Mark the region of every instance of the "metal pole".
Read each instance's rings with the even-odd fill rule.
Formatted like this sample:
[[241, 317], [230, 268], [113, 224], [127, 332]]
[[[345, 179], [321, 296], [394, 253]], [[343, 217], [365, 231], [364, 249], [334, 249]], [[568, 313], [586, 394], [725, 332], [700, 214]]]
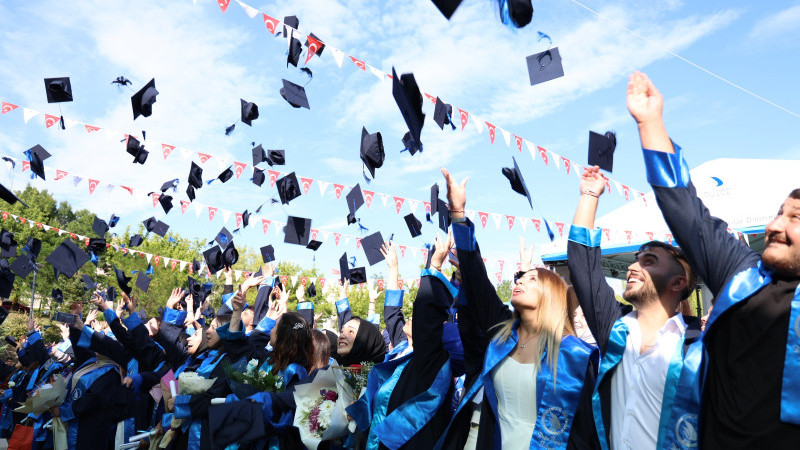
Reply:
[[32, 289], [31, 302], [30, 306], [29, 315], [30, 319], [33, 319], [34, 300], [35, 296], [35, 292], [36, 278], [38, 270], [34, 270], [33, 272], [34, 272], [32, 283]]

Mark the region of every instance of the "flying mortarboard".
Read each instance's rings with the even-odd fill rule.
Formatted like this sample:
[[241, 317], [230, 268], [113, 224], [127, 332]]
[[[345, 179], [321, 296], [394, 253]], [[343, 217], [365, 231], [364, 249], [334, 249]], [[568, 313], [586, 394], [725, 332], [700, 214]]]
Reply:
[[152, 113], [152, 106], [156, 101], [156, 97], [159, 93], [156, 89], [154, 79], [152, 79], [147, 84], [131, 97], [134, 120], [140, 116], [149, 117]]
[[255, 103], [246, 101], [240, 98], [241, 104], [241, 121], [246, 124], [250, 126], [252, 125], [252, 121], [257, 119], [259, 116], [259, 112], [258, 107]]
[[516, 162], [515, 158], [511, 157], [514, 163], [514, 168], [503, 168], [502, 173], [509, 181], [513, 190], [518, 193], [525, 196], [529, 200], [529, 204], [533, 209], [532, 200], [520, 170]]
[[138, 163], [143, 165], [147, 159], [149, 153], [139, 141], [134, 137], [129, 135], [126, 144], [126, 151], [132, 156], [134, 156], [134, 160], [133, 163]]
[[286, 225], [284, 229], [285, 234], [284, 241], [286, 243], [307, 246], [309, 242], [310, 237], [311, 219], [292, 216], [288, 216]]
[[455, 11], [459, 6], [463, 0], [433, 0], [433, 2], [443, 15], [449, 20]]
[[289, 42], [287, 57], [287, 68], [289, 64], [297, 67], [302, 49], [302, 45], [301, 41], [293, 36], [291, 36]]
[[356, 268], [352, 268], [349, 273], [350, 280], [351, 284], [359, 284], [367, 282], [366, 269], [363, 267], [358, 267]]
[[84, 286], [84, 291], [90, 291], [95, 289], [97, 285], [97, 283], [88, 275], [85, 274], [80, 277]]
[[349, 279], [350, 269], [348, 262], [347, 254], [346, 252], [339, 258], [340, 280], [343, 285], [345, 280]]
[[78, 271], [78, 270], [90, 260], [90, 255], [81, 249], [70, 238], [66, 238], [45, 260], [53, 267], [56, 279], [60, 274], [64, 274], [68, 278], [72, 278]]
[[422, 146], [420, 137], [424, 121], [425, 115], [422, 111], [422, 95], [412, 73], [404, 74], [399, 78], [393, 66], [392, 70], [393, 82], [392, 94], [402, 114], [410, 132], [415, 145], [417, 146], [417, 150], [421, 150]]
[[44, 180], [46, 180], [44, 170], [43, 161], [47, 159], [51, 156], [41, 145], [38, 144], [33, 147], [27, 150], [25, 154], [30, 162], [31, 171]]
[[308, 243], [307, 248], [312, 250], [315, 251], [319, 249], [322, 244], [322, 241], [312, 240]]
[[126, 276], [125, 272], [119, 269], [112, 265], [115, 272], [115, 276], [119, 287], [126, 295], [130, 295], [132, 288], [127, 284], [131, 281], [131, 277]]
[[188, 181], [189, 185], [193, 187], [198, 189], [202, 187], [202, 176], [203, 170], [200, 166], [193, 162], [191, 164], [190, 173], [188, 177]]
[[16, 275], [22, 278], [26, 278], [30, 273], [33, 269], [34, 262], [32, 256], [28, 254], [20, 256], [12, 263], [11, 263], [10, 267]]
[[421, 148], [416, 143], [411, 135], [410, 130], [403, 136], [402, 141], [404, 148], [402, 151], [408, 151], [412, 156]]
[[231, 179], [234, 173], [233, 172], [230, 166], [226, 170], [219, 174], [219, 176], [217, 177], [220, 181], [224, 183]]
[[7, 258], [16, 256], [17, 252], [17, 242], [14, 238], [14, 234], [8, 230], [2, 229], [0, 232], [0, 258]]
[[57, 288], [54, 288], [51, 293], [51, 298], [58, 303], [63, 303], [63, 294], [61, 290]]
[[196, 196], [195, 189], [195, 187], [191, 185], [188, 185], [186, 190], [187, 198], [188, 196], [190, 202], [195, 200]]
[[381, 251], [381, 249], [384, 244], [384, 240], [380, 232], [375, 233], [367, 236], [361, 240], [361, 244], [370, 266], [371, 266], [385, 259]]
[[100, 237], [103, 237], [109, 228], [108, 224], [104, 220], [100, 219], [95, 215], [93, 222], [92, 229], [95, 234]]
[[1, 199], [10, 204], [14, 204], [18, 201], [23, 204], [26, 208], [28, 205], [18, 197], [10, 190], [1, 184], [0, 185], [0, 199]]
[[293, 83], [283, 78], [283, 88], [280, 89], [280, 94], [289, 104], [295, 108], [303, 107], [310, 110], [309, 104], [304, 87]]
[[274, 249], [272, 245], [266, 245], [268, 246], [261, 247], [260, 250], [262, 257], [262, 259], [264, 263], [268, 263], [274, 261], [275, 261]]
[[45, 78], [44, 82], [46, 90], [46, 94], [48, 103], [52, 103], [69, 102], [73, 101], [70, 78], [68, 77], [58, 77], [56, 78]]
[[129, 247], [136, 247], [142, 244], [143, 240], [142, 236], [138, 234], [136, 234], [130, 238]]
[[238, 251], [235, 247], [234, 243], [232, 241], [228, 246], [224, 248], [222, 256], [223, 264], [226, 267], [230, 267], [234, 265], [238, 261], [239, 255]]
[[221, 248], [225, 248], [231, 243], [233, 242], [233, 237], [226, 227], [223, 227], [218, 233], [215, 238], [215, 241], [219, 244]]
[[346, 196], [347, 206], [351, 214], [353, 214], [365, 203], [361, 188], [359, 184], [355, 185]]
[[603, 135], [590, 131], [589, 141], [588, 162], [589, 166], [598, 166], [605, 171], [612, 172], [613, 166], [613, 157], [616, 146], [616, 137], [615, 132], [609, 131]]
[[267, 161], [267, 156], [263, 146], [260, 144], [252, 148], [252, 154], [253, 166], [255, 166], [262, 162]]
[[563, 66], [558, 48], [554, 47], [546, 51], [531, 55], [526, 58], [528, 68], [530, 84], [535, 85], [564, 76]]
[[203, 252], [203, 255], [207, 266], [212, 275], [214, 274], [223, 268], [222, 251], [218, 245], [214, 245], [214, 246], [210, 248]]
[[245, 228], [249, 225], [249, 219], [251, 215], [246, 209], [242, 214], [242, 227]]
[[88, 248], [92, 253], [96, 255], [100, 254], [106, 250], [106, 240], [103, 238], [90, 238]]
[[413, 238], [421, 235], [421, 231], [422, 223], [415, 217], [413, 213], [410, 213], [404, 217], [407, 226]]
[[307, 286], [306, 293], [307, 297], [315, 297], [317, 294], [315, 283], [312, 282], [308, 287]]
[[139, 272], [137, 276], [136, 285], [138, 288], [145, 292], [147, 292], [151, 281], [151, 277], [147, 276], [144, 272]]
[[267, 153], [266, 161], [270, 166], [279, 165], [285, 165], [285, 151], [277, 149], [270, 149]]
[[439, 187], [436, 183], [431, 186], [430, 193], [430, 206], [431, 210], [430, 214], [431, 216], [435, 215], [438, 211], [439, 201]]
[[108, 301], [113, 302], [116, 300], [117, 292], [116, 294], [116, 289], [112, 286], [107, 286], [106, 290], [106, 294]]
[[264, 182], [266, 177], [265, 178], [264, 171], [262, 170], [254, 167], [254, 171], [252, 181], [255, 184], [260, 187]]
[[439, 217], [439, 226], [442, 231], [446, 233], [451, 223], [451, 218], [449, 210], [447, 208], [447, 203], [440, 199], [438, 199], [437, 210]]
[[28, 252], [34, 259], [38, 258], [39, 254], [41, 250], [41, 240], [37, 238], [32, 237], [28, 237], [26, 244], [26, 248]]
[[287, 26], [292, 28], [297, 31], [299, 27], [299, 19], [295, 16], [285, 16], [283, 20], [284, 25], [283, 32], [284, 36], [288, 36], [290, 31]]
[[4, 260], [0, 260], [0, 298], [8, 299], [12, 290], [15, 277], [14, 273], [9, 267], [8, 261], [3, 259]]
[[362, 127], [360, 154], [361, 160], [370, 172], [371, 176], [374, 178], [376, 168], [380, 168], [383, 164], [385, 157], [384, 148], [380, 132], [369, 134], [365, 127]]
[[[501, 9], [501, 18], [503, 18], [503, 23], [506, 23], [506, 18], [510, 19], [515, 27], [520, 28], [524, 27], [531, 21], [533, 12], [533, 7], [530, 0], [507, 0], [502, 3], [498, 2]], [[507, 8], [507, 11], [503, 10]]]
[[173, 207], [172, 201], [173, 197], [165, 194], [161, 194], [159, 197], [159, 201], [166, 215]]
[[450, 124], [455, 130], [455, 125], [451, 123], [452, 113], [452, 105], [446, 103], [437, 96], [435, 107], [434, 114], [433, 118], [436, 124], [443, 130], [444, 125]]
[[114, 214], [112, 213], [111, 217], [109, 218], [108, 225], [111, 228], [115, 227], [117, 224], [120, 218]]
[[276, 184], [279, 196], [282, 204], [287, 204], [292, 200], [298, 197], [302, 194], [298, 181], [294, 172], [293, 172], [277, 180]]

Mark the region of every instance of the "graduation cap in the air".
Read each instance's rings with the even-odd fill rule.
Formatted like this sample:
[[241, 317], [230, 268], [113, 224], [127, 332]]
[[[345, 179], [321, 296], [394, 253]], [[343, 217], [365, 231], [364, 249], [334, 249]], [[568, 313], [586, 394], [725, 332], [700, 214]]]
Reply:
[[151, 280], [151, 277], [147, 276], [144, 272], [139, 272], [137, 276], [136, 285], [136, 286], [144, 292], [148, 291]]
[[369, 265], [371, 266], [385, 259], [381, 251], [381, 249], [384, 244], [384, 240], [380, 232], [375, 233], [367, 236], [361, 240], [361, 245], [367, 258]]
[[365, 203], [362, 191], [359, 184], [358, 184], [350, 190], [346, 197], [347, 206], [349, 211], [348, 218], [348, 224], [356, 223], [355, 212]]
[[235, 247], [234, 243], [232, 241], [228, 246], [223, 249], [222, 255], [223, 265], [226, 267], [230, 267], [238, 261], [239, 255], [238, 251]]
[[393, 66], [392, 70], [393, 82], [392, 94], [402, 114], [411, 134], [416, 150], [422, 150], [422, 145], [420, 137], [424, 121], [425, 115], [422, 111], [422, 95], [412, 73], [404, 74], [399, 78]]
[[198, 165], [192, 161], [190, 171], [188, 178], [188, 184], [192, 187], [197, 189], [201, 188], [203, 183], [202, 178], [203, 169]]
[[266, 161], [270, 166], [279, 165], [285, 165], [285, 151], [278, 149], [269, 149], [266, 156]]
[[421, 235], [422, 223], [415, 217], [413, 213], [410, 213], [404, 217], [407, 226], [413, 238]]
[[179, 184], [179, 179], [178, 178], [170, 180], [169, 180], [163, 183], [160, 189], [161, 192], [163, 193], [172, 188], [173, 192], [176, 192], [176, 189]]
[[543, 52], [531, 55], [526, 58], [530, 82], [532, 86], [564, 76], [563, 66], [558, 48], [554, 47]]
[[108, 224], [103, 220], [95, 216], [93, 222], [92, 229], [95, 234], [100, 237], [103, 237], [109, 228]]
[[58, 77], [56, 78], [45, 78], [44, 81], [47, 99], [48, 103], [52, 103], [69, 102], [73, 101], [73, 98], [70, 79], [69, 77]]
[[107, 286], [106, 290], [106, 294], [107, 300], [111, 302], [115, 302], [117, 294], [116, 289], [112, 286]]
[[16, 275], [22, 278], [26, 278], [33, 270], [34, 266], [33, 257], [29, 254], [19, 256], [13, 263], [11, 263], [10, 267]]
[[518, 28], [521, 28], [527, 25], [531, 21], [533, 13], [533, 8], [531, 0], [508, 0], [501, 3], [500, 5], [501, 11], [501, 18], [505, 24], [508, 24], [506, 20], [510, 19], [512, 25]]
[[359, 267], [350, 269], [349, 274], [350, 283], [354, 285], [364, 283], [367, 281], [366, 270], [364, 267]]
[[437, 202], [437, 210], [439, 218], [439, 226], [442, 231], [446, 233], [451, 223], [451, 218], [449, 210], [447, 208], [447, 204], [444, 200], [438, 199]]
[[242, 214], [242, 227], [245, 228], [249, 225], [249, 219], [251, 215], [248, 210], [245, 210]]
[[310, 110], [310, 107], [304, 87], [293, 83], [283, 78], [283, 88], [280, 89], [280, 94], [289, 104], [295, 108], [303, 107]]
[[159, 93], [156, 89], [154, 79], [152, 79], [147, 84], [131, 97], [131, 101], [133, 112], [134, 120], [140, 116], [149, 117], [152, 113], [152, 106], [156, 101], [156, 97]]
[[241, 121], [246, 124], [250, 126], [252, 125], [252, 121], [257, 119], [259, 116], [259, 112], [258, 107], [255, 103], [246, 101], [244, 99], [240, 99], [241, 103]]
[[67, 238], [45, 259], [53, 268], [56, 279], [60, 274], [64, 274], [68, 278], [72, 278], [78, 271], [78, 270], [90, 260], [90, 255], [81, 249], [73, 242], [71, 238]]
[[114, 214], [112, 212], [112, 214], [108, 221], [108, 227], [111, 228], [115, 227], [119, 221], [120, 218]]
[[212, 275], [217, 272], [223, 268], [222, 251], [218, 245], [214, 245], [214, 246], [204, 251], [203, 254], [206, 264]]
[[435, 215], [438, 211], [439, 189], [438, 184], [434, 183], [430, 189], [430, 207], [431, 209], [430, 214], [431, 216]]
[[245, 446], [261, 441], [267, 437], [261, 406], [257, 403], [245, 400], [214, 405], [208, 407], [208, 423], [210, 448], [225, 448], [234, 443]]
[[268, 246], [261, 247], [260, 250], [262, 257], [262, 259], [264, 263], [268, 263], [274, 261], [275, 261], [274, 249], [272, 245], [266, 245]]
[[18, 243], [14, 238], [14, 233], [4, 229], [0, 230], [0, 258], [7, 258], [16, 256], [17, 252], [17, 247]]
[[93, 255], [98, 255], [102, 253], [106, 250], [107, 246], [107, 241], [103, 238], [90, 238], [89, 243], [87, 247]]
[[266, 152], [261, 144], [260, 144], [252, 148], [252, 156], [253, 166], [255, 166], [262, 162], [267, 161], [267, 156]]
[[306, 296], [309, 297], [315, 297], [317, 294], [317, 292], [315, 284], [312, 281], [306, 289]]
[[293, 172], [277, 180], [276, 184], [279, 196], [282, 204], [287, 204], [292, 200], [302, 195], [301, 189], [296, 176], [294, 172]]
[[43, 161], [52, 156], [40, 145], [38, 144], [24, 152], [30, 163], [31, 171], [44, 180], [46, 180], [44, 170]]
[[231, 179], [234, 173], [230, 166], [227, 169], [218, 175], [217, 179], [224, 183]]
[[136, 247], [142, 244], [143, 240], [142, 236], [138, 234], [136, 234], [130, 238], [129, 247]]
[[8, 299], [12, 290], [15, 276], [14, 272], [10, 268], [7, 260], [3, 259], [0, 259], [0, 298]]
[[126, 150], [130, 155], [134, 157], [133, 163], [138, 163], [143, 165], [147, 159], [149, 152], [145, 148], [135, 137], [129, 135], [126, 142]]
[[289, 44], [287, 56], [287, 68], [289, 64], [297, 67], [302, 50], [302, 44], [300, 40], [293, 36], [293, 33], [289, 38]]
[[169, 229], [169, 225], [168, 225], [162, 221], [158, 220], [152, 217], [142, 222], [147, 232], [153, 232], [159, 236], [164, 237]]
[[187, 198], [188, 196], [190, 202], [192, 202], [196, 197], [195, 189], [193, 185], [188, 185], [186, 190]]
[[53, 288], [55, 289], [52, 289], [51, 296], [55, 302], [59, 303], [63, 303], [63, 294], [61, 290], [57, 288]]
[[264, 182], [266, 178], [262, 169], [259, 169], [254, 167], [254, 171], [252, 181], [255, 184], [260, 187]]
[[411, 135], [410, 130], [403, 136], [402, 141], [404, 149], [400, 151], [408, 151], [413, 156], [419, 149], [420, 151], [420, 146], [416, 145], [416, 143]]
[[203, 284], [199, 282], [190, 276], [187, 276], [187, 289], [189, 293], [193, 298], [193, 301], [195, 305], [202, 303], [208, 295], [209, 291], [205, 289]]
[[37, 238], [32, 237], [28, 237], [25, 247], [28, 253], [32, 256], [34, 260], [38, 257], [41, 250], [41, 240]]
[[132, 288], [127, 284], [131, 281], [131, 277], [126, 276], [125, 272], [119, 269], [112, 265], [112, 267], [114, 270], [116, 279], [119, 287], [126, 295], [130, 295]]
[[529, 205], [533, 208], [531, 197], [516, 161], [512, 156], [514, 167], [512, 168], [503, 168], [502, 173], [509, 181], [513, 190], [518, 193], [525, 196], [529, 200]]
[[172, 203], [173, 197], [165, 194], [161, 194], [159, 197], [159, 202], [163, 209], [166, 215], [173, 208], [173, 204]]
[[376, 168], [380, 168], [383, 164], [385, 156], [381, 134], [378, 132], [371, 134], [367, 131], [365, 127], [362, 127], [360, 155], [362, 161], [369, 171], [372, 177], [374, 178]]
[[459, 6], [463, 0], [433, 0], [433, 2], [443, 15], [449, 20], [455, 11]]
[[90, 291], [95, 289], [97, 285], [97, 284], [89, 275], [83, 274], [81, 278], [83, 285], [84, 291]]
[[452, 112], [453, 110], [452, 105], [446, 103], [437, 97], [435, 106], [434, 115], [433, 117], [436, 124], [443, 130], [444, 125], [450, 124], [454, 130], [456, 129], [455, 124], [452, 123]]
[[286, 225], [284, 229], [285, 234], [283, 242], [298, 245], [307, 246], [310, 238], [311, 219], [292, 216], [288, 216]]
[[350, 268], [346, 251], [340, 258], [339, 260], [340, 280], [343, 285], [345, 280], [349, 279]]
[[18, 200], [23, 206], [27, 207], [28, 205], [18, 197], [10, 190], [1, 184], [0, 185], [0, 199], [1, 199], [10, 204], [15, 204]]
[[231, 243], [233, 242], [233, 237], [226, 227], [223, 227], [217, 234], [215, 237], [215, 241], [219, 244], [221, 248], [225, 248]]
[[305, 42], [305, 46], [308, 47], [308, 52], [321, 57], [322, 54], [325, 47], [325, 44], [312, 32], [307, 36], [312, 38], [313, 40], [311, 41], [307, 38]]
[[589, 141], [588, 160], [589, 166], [598, 166], [605, 171], [612, 172], [613, 166], [613, 157], [616, 146], [616, 136], [614, 132], [608, 131], [603, 135], [590, 131]]
[[306, 248], [310, 249], [314, 251], [318, 250], [322, 244], [322, 242], [320, 241], [315, 240], [311, 240], [306, 247]]

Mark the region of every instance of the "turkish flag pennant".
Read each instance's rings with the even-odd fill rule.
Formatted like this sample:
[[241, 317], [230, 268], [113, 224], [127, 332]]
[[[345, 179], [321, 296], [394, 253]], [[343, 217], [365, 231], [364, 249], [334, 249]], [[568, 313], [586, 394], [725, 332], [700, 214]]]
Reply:
[[563, 162], [566, 169], [567, 174], [569, 175], [571, 166], [571, 161], [568, 159], [562, 156], [561, 157], [561, 158]]
[[518, 149], [521, 153], [522, 150], [522, 146], [523, 140], [520, 136], [514, 135], [516, 146], [517, 144]]
[[488, 220], [488, 213], [479, 211], [478, 213], [479, 215], [480, 221], [482, 225], [483, 228], [485, 228], [487, 224]]
[[60, 118], [61, 117], [48, 114], [44, 114], [45, 116], [45, 122], [46, 128], [49, 128], [56, 124], [60, 122]]
[[509, 230], [511, 230], [513, 227], [515, 220], [515, 216], [507, 215], [506, 216]]
[[86, 247], [87, 246], [88, 246], [90, 242], [90, 240], [87, 236], [87, 238], [85, 238], [84, 242]]
[[428, 254], [428, 250], [423, 248], [423, 249], [420, 250], [422, 257], [423, 260], [427, 261]]
[[404, 280], [400, 279], [399, 278], [397, 289], [402, 290], [404, 285]]
[[626, 230], [625, 229], [625, 233], [628, 244], [632, 243], [631, 242], [632, 236], [632, 231]]
[[5, 114], [14, 110], [18, 108], [18, 106], [10, 103], [4, 102], [2, 102], [2, 108], [1, 113]]
[[339, 184], [334, 184], [334, 189], [335, 195], [337, 200], [340, 199], [344, 186]]
[[360, 249], [361, 245], [361, 240], [360, 238], [356, 238], [356, 245], [357, 249]]
[[401, 257], [403, 258], [405, 257], [406, 249], [407, 247], [403, 245], [399, 245], [400, 253], [401, 253]]
[[324, 278], [318, 278], [317, 281], [319, 285], [320, 289], [322, 289], [324, 288], [326, 279]]
[[628, 186], [624, 185], [623, 186], [623, 193], [626, 201], [629, 201], [630, 199], [630, 189]]
[[4, 221], [8, 219], [9, 215], [6, 211], [2, 212], [2, 218]]
[[654, 239], [654, 232], [650, 231], [651, 232], [646, 232], [647, 237], [648, 235], [648, 240], [651, 241], [655, 240]]
[[428, 215], [431, 211], [431, 203], [429, 202], [423, 201], [424, 206], [425, 210], [425, 211]]
[[99, 183], [99, 180], [97, 180], [89, 179], [88, 188], [89, 188], [90, 196], [94, 192], [96, 188]]
[[133, 189], [131, 187], [120, 185], [121, 188], [127, 191], [132, 195], [133, 195]]
[[548, 157], [546, 149], [543, 148], [539, 146], [537, 146], [537, 148], [541, 157], [545, 163], [547, 166], [548, 164]]
[[212, 221], [213, 221], [214, 218], [218, 209], [219, 208], [209, 206], [208, 208], [209, 214], [209, 220]]
[[673, 243], [673, 235], [671, 234], [666, 234], [667, 239], [670, 245], [674, 244]]
[[497, 271], [495, 275], [497, 279], [498, 284], [499, 283], [502, 282], [502, 271], [498, 272]]
[[270, 34], [275, 35], [277, 26], [279, 22], [277, 19], [271, 17], [266, 14], [262, 13], [265, 25]]
[[267, 219], [262, 219], [262, 226], [263, 232], [265, 235], [268, 231], [271, 221]]
[[317, 240], [319, 230], [314, 229], [310, 229], [310, 239], [313, 240]]
[[314, 179], [301, 177], [300, 179], [303, 187], [304, 194], [308, 194], [308, 192], [313, 182], [313, 180]]
[[342, 235], [339, 233], [334, 233], [334, 237], [335, 245], [338, 246]]
[[436, 97], [430, 94], [427, 93], [424, 94], [435, 106], [436, 102]]
[[220, 6], [222, 13], [225, 13], [229, 5], [230, 1], [231, 0], [217, 0], [219, 6]]
[[606, 239], [606, 241], [610, 241], [610, 229], [606, 228], [604, 228], [603, 227], [602, 232]]
[[402, 208], [405, 199], [401, 197], [393, 196], [396, 208], [397, 213], [399, 214]]
[[211, 155], [202, 153], [198, 153], [198, 157], [199, 157], [201, 163], [203, 164], [208, 161], [211, 157]]
[[167, 158], [174, 149], [176, 147], [166, 144], [162, 144], [162, 151], [164, 159], [166, 160]]
[[181, 213], [184, 214], [190, 204], [190, 202], [183, 200], [180, 201], [181, 209]]
[[22, 164], [22, 172], [24, 172], [30, 168], [30, 162], [28, 161], [24, 161], [23, 159]]
[[563, 223], [556, 222], [555, 224], [557, 227], [560, 236], [563, 236], [563, 233], [565, 224]]
[[537, 231], [537, 232], [541, 232], [541, 220], [539, 219], [531, 219], [531, 220], [535, 227]]
[[280, 278], [282, 283], [284, 287], [288, 286], [289, 276], [287, 275], [281, 275]]
[[173, 271], [175, 271], [178, 263], [178, 260], [172, 260], [170, 264], [172, 272]]
[[384, 288], [384, 279], [378, 279], [377, 282], [378, 290], [383, 290]]
[[306, 65], [317, 52], [323, 45], [323, 43], [317, 39], [309, 35], [307, 38], [308, 43], [307, 58], [305, 62]]
[[161, 258], [159, 255], [155, 255], [154, 258], [155, 266], [157, 267], [159, 265]]
[[155, 193], [154, 193], [150, 196], [152, 197], [153, 205], [154, 209], [159, 203], [160, 195]]
[[268, 170], [268, 175], [270, 182], [270, 187], [274, 187], [278, 178], [279, 178], [280, 174], [280, 172], [272, 170]]
[[468, 123], [469, 113], [459, 108], [460, 118], [461, 119], [462, 131], [463, 131], [467, 123]]
[[647, 206], [646, 195], [646, 194], [640, 192], [639, 194], [641, 199], [642, 199], [645, 205], [646, 206]]
[[92, 125], [85, 124], [85, 128], [88, 134], [89, 133], [100, 131], [101, 128], [94, 126], [90, 126]]
[[373, 191], [362, 190], [367, 207], [369, 208], [371, 204], [374, 197], [375, 192]]
[[238, 213], [235, 213], [236, 222], [236, 226], [237, 228], [241, 227], [241, 226], [243, 222], [243, 215], [244, 214], [236, 212]]
[[604, 175], [602, 175], [602, 176], [605, 181], [606, 187], [606, 192], [609, 194], [607, 195], [611, 195], [611, 192], [610, 179], [608, 178]]
[[496, 133], [496, 131], [495, 126], [487, 122], [485, 122], [489, 131], [489, 133], [490, 139], [492, 144], [494, 144]]
[[235, 174], [237, 179], [239, 179], [247, 165], [247, 164], [239, 162], [234, 161]]
[[366, 71], [366, 66], [364, 62], [355, 58], [356, 57], [350, 56], [351, 59], [355, 65], [361, 69], [361, 70]]

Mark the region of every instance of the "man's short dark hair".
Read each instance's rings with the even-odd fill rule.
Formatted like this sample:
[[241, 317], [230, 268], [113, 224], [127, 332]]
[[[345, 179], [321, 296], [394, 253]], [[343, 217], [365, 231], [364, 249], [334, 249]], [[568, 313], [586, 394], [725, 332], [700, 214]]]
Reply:
[[[683, 267], [684, 273], [687, 279], [687, 286], [681, 293], [681, 299], [684, 300], [688, 298], [697, 287], [698, 280], [696, 275], [689, 264], [685, 255], [680, 248], [663, 242], [654, 240], [646, 243], [641, 246], [637, 254], [653, 248], [659, 248], [663, 249], [671, 255], [675, 261]], [[798, 191], [798, 195], [800, 195], [800, 188]]]
[[789, 198], [796, 199], [800, 200], [800, 188], [796, 188], [798, 189], [794, 189], [789, 195]]

